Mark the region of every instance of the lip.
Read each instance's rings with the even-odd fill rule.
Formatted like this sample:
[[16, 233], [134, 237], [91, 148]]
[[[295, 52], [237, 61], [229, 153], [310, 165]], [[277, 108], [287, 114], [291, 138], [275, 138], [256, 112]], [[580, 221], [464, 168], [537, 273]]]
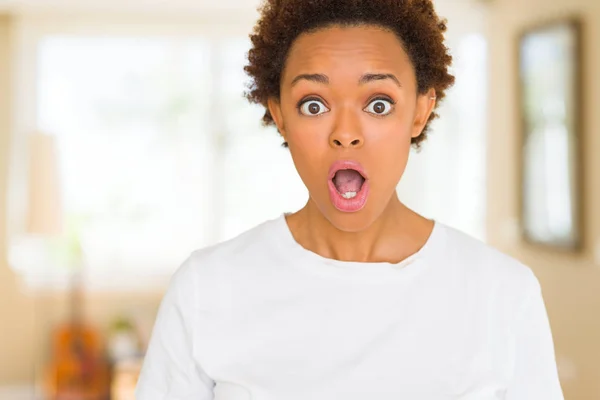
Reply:
[[360, 173], [367, 182], [368, 177], [364, 169], [360, 163], [356, 161], [350, 160], [336, 160], [331, 166], [329, 170], [329, 175], [328, 180], [332, 180], [336, 173], [340, 170], [353, 169]]
[[[335, 208], [341, 212], [350, 213], [360, 211], [366, 204], [370, 187], [369, 179], [367, 174], [361, 164], [356, 161], [350, 160], [338, 160], [332, 164], [329, 170], [328, 184], [330, 199]], [[340, 170], [345, 170], [348, 169], [353, 169], [360, 173], [365, 180], [360, 190], [354, 198], [350, 199], [344, 198], [337, 190], [332, 180], [336, 173]]]

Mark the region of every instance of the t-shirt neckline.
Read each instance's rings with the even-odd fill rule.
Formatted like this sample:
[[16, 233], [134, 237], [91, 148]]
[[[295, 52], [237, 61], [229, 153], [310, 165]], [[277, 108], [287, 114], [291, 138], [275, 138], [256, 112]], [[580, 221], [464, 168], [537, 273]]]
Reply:
[[286, 212], [274, 221], [277, 225], [278, 231], [277, 240], [281, 250], [285, 252], [286, 258], [291, 259], [294, 264], [304, 269], [310, 270], [321, 275], [336, 276], [346, 278], [376, 281], [394, 279], [403, 279], [424, 269], [430, 263], [426, 262], [441, 244], [443, 225], [434, 220], [434, 225], [429, 237], [422, 247], [415, 253], [398, 263], [382, 262], [365, 262], [343, 261], [324, 257], [303, 247], [297, 242], [288, 226], [286, 218]]

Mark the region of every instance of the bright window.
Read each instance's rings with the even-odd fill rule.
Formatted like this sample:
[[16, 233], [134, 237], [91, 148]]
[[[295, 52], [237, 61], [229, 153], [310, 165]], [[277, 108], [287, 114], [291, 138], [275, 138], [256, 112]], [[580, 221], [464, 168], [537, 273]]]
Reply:
[[[163, 284], [191, 251], [230, 238], [259, 223], [304, 206], [308, 195], [276, 130], [261, 126], [262, 108], [248, 103], [242, 96], [248, 80], [243, 71], [249, 43], [242, 34], [229, 37], [202, 35], [143, 35], [42, 34], [27, 45], [34, 48], [35, 72], [30, 74], [36, 88], [23, 97], [34, 105], [23, 119], [36, 121], [32, 128], [57, 136], [65, 222], [79, 229], [84, 247], [89, 288], [146, 288], [150, 279]], [[399, 189], [401, 199], [417, 211], [484, 239], [485, 226], [485, 42], [480, 35], [463, 37], [452, 46], [457, 82], [441, 109], [442, 118], [436, 124], [421, 153], [413, 154]], [[31, 266], [13, 265], [32, 284], [48, 288], [67, 276], [60, 264], [50, 267], [38, 259]], [[11, 238], [21, 235], [23, 227], [12, 223]], [[11, 253], [27, 252], [13, 246]]]
[[[65, 221], [68, 228], [76, 227], [80, 233], [86, 260], [86, 275], [91, 286], [130, 287], [153, 277], [163, 279], [171, 274], [191, 251], [230, 238], [259, 223], [301, 207], [307, 199], [307, 194], [276, 131], [261, 126], [262, 108], [249, 104], [243, 95], [248, 79], [243, 70], [249, 41], [241, 39], [122, 37], [89, 37], [49, 36], [40, 41], [38, 49], [37, 121], [39, 130], [55, 135], [57, 139]], [[39, 279], [53, 279], [46, 269]]]

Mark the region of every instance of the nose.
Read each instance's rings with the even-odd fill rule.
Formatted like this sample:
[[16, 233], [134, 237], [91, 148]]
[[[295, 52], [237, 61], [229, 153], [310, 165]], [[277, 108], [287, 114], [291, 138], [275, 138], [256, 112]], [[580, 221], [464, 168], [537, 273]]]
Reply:
[[339, 113], [329, 139], [330, 145], [333, 148], [359, 148], [363, 146], [364, 142], [364, 137], [359, 119], [350, 109]]

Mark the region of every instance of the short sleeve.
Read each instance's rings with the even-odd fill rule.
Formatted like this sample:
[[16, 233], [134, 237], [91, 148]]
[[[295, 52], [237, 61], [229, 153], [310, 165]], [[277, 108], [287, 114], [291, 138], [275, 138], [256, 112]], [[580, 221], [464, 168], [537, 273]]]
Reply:
[[193, 357], [193, 342], [197, 311], [196, 299], [197, 295], [192, 266], [192, 256], [178, 270], [171, 279], [168, 289], [161, 302], [135, 392], [137, 400], [212, 400], [214, 383], [201, 368]]
[[535, 399], [554, 400], [564, 400], [559, 380], [556, 363], [553, 340], [550, 326], [539, 282], [531, 272], [529, 288], [526, 298], [516, 316], [514, 329], [515, 339], [515, 366], [513, 379], [507, 391], [506, 400], [531, 400]]

